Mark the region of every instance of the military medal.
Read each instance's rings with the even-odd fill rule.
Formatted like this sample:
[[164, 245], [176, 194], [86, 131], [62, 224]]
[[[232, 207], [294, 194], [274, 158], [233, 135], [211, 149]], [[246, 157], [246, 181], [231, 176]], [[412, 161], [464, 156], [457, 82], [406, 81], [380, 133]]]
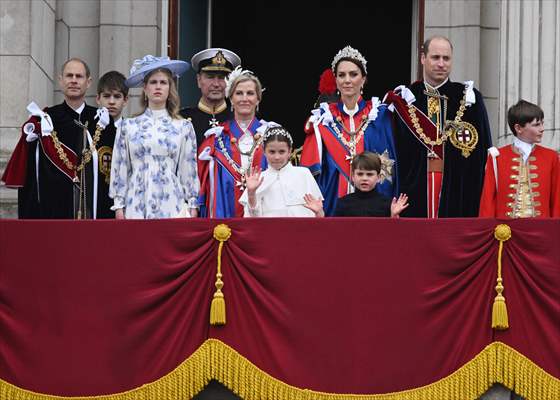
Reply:
[[219, 126], [219, 121], [216, 119], [214, 114], [212, 114], [212, 119], [209, 120], [209, 126], [213, 128]]

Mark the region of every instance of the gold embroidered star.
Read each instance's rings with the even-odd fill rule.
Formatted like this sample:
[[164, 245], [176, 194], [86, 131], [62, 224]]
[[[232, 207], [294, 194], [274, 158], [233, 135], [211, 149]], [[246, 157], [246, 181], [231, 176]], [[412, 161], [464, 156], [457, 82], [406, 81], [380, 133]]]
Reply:
[[390, 182], [392, 183], [392, 176], [393, 166], [395, 162], [395, 160], [390, 158], [389, 155], [387, 148], [383, 153], [379, 155], [381, 162], [381, 169], [379, 183], [381, 183], [386, 179]]

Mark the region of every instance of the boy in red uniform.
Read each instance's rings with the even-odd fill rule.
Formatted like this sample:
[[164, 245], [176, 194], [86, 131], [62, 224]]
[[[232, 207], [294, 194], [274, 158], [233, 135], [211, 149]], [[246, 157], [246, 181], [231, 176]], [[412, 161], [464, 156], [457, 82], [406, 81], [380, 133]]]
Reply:
[[543, 217], [560, 217], [560, 167], [559, 154], [555, 151], [536, 144], [541, 142], [544, 131], [544, 114], [540, 106], [521, 100], [508, 110], [508, 124], [515, 137], [512, 144], [497, 149], [494, 147], [490, 148], [487, 160], [483, 191], [481, 196], [479, 217], [512, 218]]

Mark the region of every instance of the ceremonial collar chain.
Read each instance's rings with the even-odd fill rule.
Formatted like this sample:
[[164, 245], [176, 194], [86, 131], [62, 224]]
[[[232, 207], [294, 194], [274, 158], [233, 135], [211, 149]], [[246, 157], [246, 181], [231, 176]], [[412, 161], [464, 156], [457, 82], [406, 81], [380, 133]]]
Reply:
[[363, 136], [369, 124], [369, 120], [366, 115], [364, 115], [361, 122], [357, 132], [351, 132], [346, 129], [340, 116], [337, 117], [336, 120], [340, 125], [344, 131], [350, 136], [350, 142], [345, 138], [343, 134], [334, 121], [330, 123], [331, 128], [335, 131], [339, 140], [340, 140], [350, 153], [350, 157], [347, 156], [347, 159], [351, 161], [355, 157], [357, 144], [359, 143]]
[[[91, 145], [87, 148], [83, 150], [82, 157], [80, 164], [76, 167], [68, 158], [63, 148], [59, 139], [58, 140], [57, 132], [53, 131], [51, 134], [55, 148], [60, 159], [66, 166], [68, 168], [71, 170], [81, 171], [90, 160], [91, 162], [92, 153], [96, 148], [97, 144], [100, 139], [103, 128], [99, 125], [97, 125], [92, 141]], [[87, 127], [87, 121], [86, 124]]]
[[[467, 88], [465, 87], [462, 98], [460, 101], [460, 106], [456, 114], [454, 121], [445, 121], [444, 131], [441, 137], [437, 137], [435, 141], [425, 135], [424, 130], [420, 125], [419, 120], [416, 113], [416, 107], [412, 104], [408, 104], [408, 111], [412, 122], [417, 134], [422, 140], [426, 145], [434, 146], [438, 146], [443, 144], [452, 133], [452, 129], [447, 129], [450, 123], [461, 124], [462, 122], [461, 120], [464, 115], [466, 108], [466, 96]], [[447, 113], [447, 100], [444, 100], [444, 115], [448, 114]]]
[[[252, 133], [247, 127], [251, 125], [252, 121], [245, 127], [241, 123], [237, 122], [237, 124], [243, 133], [239, 139], [235, 138], [232, 134], [230, 141], [238, 150], [242, 155], [251, 157], [260, 141], [261, 137], [261, 133], [256, 133], [254, 136]], [[251, 147], [248, 151], [243, 151], [239, 145], [238, 140], [246, 136], [253, 138], [253, 143]]]
[[[245, 178], [244, 176], [246, 171], [243, 167], [239, 165], [232, 159], [225, 146], [223, 139], [224, 134], [216, 136], [220, 150], [226, 159], [228, 163], [240, 176], [241, 181], [236, 184], [241, 187], [243, 191], [245, 188]], [[252, 165], [255, 152], [262, 140], [261, 134], [253, 135], [254, 142], [249, 152], [245, 153], [241, 153], [241, 151], [238, 146], [240, 153], [249, 157], [249, 167]], [[234, 137], [231, 137], [230, 142], [236, 145], [236, 141]]]

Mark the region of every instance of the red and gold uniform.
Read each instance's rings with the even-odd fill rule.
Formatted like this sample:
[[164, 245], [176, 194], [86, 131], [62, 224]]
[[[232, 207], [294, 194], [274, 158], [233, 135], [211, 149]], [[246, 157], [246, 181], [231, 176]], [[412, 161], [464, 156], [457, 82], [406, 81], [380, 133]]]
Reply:
[[491, 148], [487, 161], [483, 190], [480, 203], [479, 217], [515, 218], [538, 217], [560, 217], [560, 165], [559, 156], [556, 151], [538, 145], [534, 146], [526, 162], [523, 161], [523, 157], [519, 150], [513, 145], [507, 145], [499, 149]]

